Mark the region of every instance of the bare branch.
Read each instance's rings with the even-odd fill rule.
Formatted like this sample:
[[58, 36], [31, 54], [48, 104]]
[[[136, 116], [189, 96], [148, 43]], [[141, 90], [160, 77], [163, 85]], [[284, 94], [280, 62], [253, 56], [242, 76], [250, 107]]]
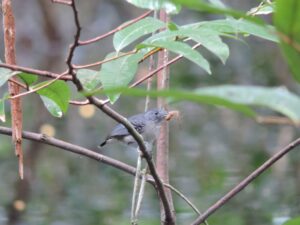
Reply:
[[[36, 75], [41, 76], [47, 77], [50, 78], [56, 78], [61, 75], [60, 74], [54, 73], [48, 71], [33, 69], [28, 67], [24, 67], [15, 65], [12, 65], [4, 63], [0, 63], [0, 67], [6, 68], [10, 69], [14, 71], [19, 71]], [[72, 80], [71, 76], [67, 74], [64, 75], [64, 76], [59, 79], [61, 80]]]
[[64, 4], [70, 6], [71, 4], [71, 2], [66, 0], [52, 0], [53, 4], [54, 3]]
[[220, 208], [246, 187], [256, 178], [264, 172], [276, 162], [288, 153], [299, 145], [300, 145], [300, 138], [299, 138], [289, 144], [285, 147], [277, 152], [276, 154], [271, 157], [264, 163], [238, 184], [220, 199], [214, 204], [210, 207], [200, 216], [190, 225], [196, 225], [201, 224], [205, 220], [212, 214]]
[[[100, 162], [113, 167], [129, 174], [134, 175], [136, 174], [136, 169], [128, 164], [122, 162], [93, 151], [80, 146], [76, 145], [51, 137], [47, 136], [43, 134], [25, 131], [22, 132], [22, 137], [25, 139], [34, 141], [45, 144], [50, 145], [59, 149], [81, 155], [86, 157]], [[190, 201], [181, 193], [174, 187], [169, 184], [162, 184], [175, 192], [180, 197], [185, 201], [197, 212], [196, 207], [192, 205]], [[12, 136], [12, 129], [7, 127], [0, 126], [0, 133], [2, 134]], [[154, 186], [155, 184], [153, 177], [147, 174], [146, 181]], [[142, 178], [142, 176], [139, 177]]]
[[130, 25], [135, 23], [140, 20], [146, 17], [152, 13], [154, 11], [150, 10], [138, 17], [130, 21], [129, 22], [122, 25], [104, 34], [94, 38], [87, 40], [83, 41], [79, 41], [79, 45], [87, 45], [96, 42], [105, 38], [121, 30]]
[[[15, 26], [14, 17], [11, 0], [3, 0], [2, 3], [3, 19], [4, 41], [4, 46], [5, 50], [4, 54], [6, 63], [13, 65], [16, 64], [15, 43]], [[18, 158], [19, 164], [19, 175], [22, 180], [24, 176], [23, 161], [22, 139], [21, 135], [23, 124], [21, 99], [12, 99], [11, 102], [11, 116], [13, 131], [12, 137], [15, 149], [15, 153]], [[17, 80], [15, 76], [13, 76], [8, 83], [8, 90], [10, 95], [18, 95], [20, 92], [20, 86], [16, 84]]]

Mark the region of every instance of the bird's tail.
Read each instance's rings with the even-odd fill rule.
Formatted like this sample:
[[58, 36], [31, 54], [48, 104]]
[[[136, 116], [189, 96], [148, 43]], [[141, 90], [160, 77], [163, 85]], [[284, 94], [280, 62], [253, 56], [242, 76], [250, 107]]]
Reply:
[[106, 140], [99, 145], [98, 146], [98, 147], [102, 147], [106, 145], [107, 144], [107, 140]]

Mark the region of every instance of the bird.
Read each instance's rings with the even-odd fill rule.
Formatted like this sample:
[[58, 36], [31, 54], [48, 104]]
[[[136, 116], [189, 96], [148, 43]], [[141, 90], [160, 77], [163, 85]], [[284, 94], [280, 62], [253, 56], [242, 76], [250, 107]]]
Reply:
[[[159, 133], [160, 127], [162, 123], [166, 118], [168, 114], [164, 109], [153, 108], [145, 112], [129, 117], [128, 120], [133, 126], [136, 130], [143, 138], [147, 151], [151, 151], [153, 144], [157, 137]], [[137, 148], [138, 144], [123, 124], [117, 124], [103, 142], [99, 146], [100, 148], [111, 142], [115, 140], [119, 141], [131, 147]]]

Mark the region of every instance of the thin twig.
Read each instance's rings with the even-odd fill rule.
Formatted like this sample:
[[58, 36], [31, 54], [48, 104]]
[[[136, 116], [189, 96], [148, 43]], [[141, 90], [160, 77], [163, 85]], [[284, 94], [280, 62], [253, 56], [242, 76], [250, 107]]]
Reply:
[[18, 94], [19, 95], [10, 96], [9, 99], [15, 99], [21, 97], [23, 97], [32, 93], [34, 93], [42, 89], [47, 87], [52, 84], [56, 81], [58, 80], [66, 74], [61, 74], [61, 75], [52, 80], [51, 80], [43, 85], [40, 86], [34, 89], [30, 90], [29, 91]]
[[138, 17], [116, 28], [104, 34], [94, 38], [88, 40], [82, 41], [78, 41], [79, 45], [87, 45], [96, 42], [105, 38], [121, 30], [130, 25], [135, 23], [140, 20], [146, 17], [152, 13], [154, 11], [150, 10]]
[[[15, 65], [12, 65], [4, 63], [0, 63], [0, 67], [6, 68], [10, 69], [14, 71], [19, 71], [32, 74], [46, 77], [51, 78], [57, 78], [55, 77], [60, 76], [60, 74], [54, 73], [48, 71], [33, 69], [28, 67], [24, 67]], [[72, 80], [71, 76], [67, 74], [60, 79], [63, 80]]]
[[72, 65], [74, 69], [80, 69], [96, 66], [101, 65], [108, 62], [121, 58], [125, 56], [131, 55], [137, 53], [137, 50], [135, 49], [133, 50], [125, 53], [119, 54], [116, 55], [116, 56], [96, 62], [88, 64], [80, 65], [76, 65], [74, 64]]
[[15, 79], [11, 79], [10, 77], [9, 81], [16, 84], [17, 85], [25, 89], [27, 89], [27, 86], [24, 84], [20, 82]]
[[142, 160], [142, 156], [140, 152], [138, 150], [139, 154], [137, 160], [136, 170], [136, 174], [135, 174], [133, 190], [131, 206], [131, 224], [133, 225], [137, 225], [138, 216], [136, 212], [138, 199], [137, 200], [138, 195], [138, 191], [140, 184], [140, 176]]
[[299, 138], [289, 144], [285, 147], [277, 152], [276, 154], [271, 157], [264, 163], [238, 184], [214, 204], [210, 207], [200, 216], [190, 225], [196, 225], [200, 224], [216, 211], [235, 196], [246, 187], [256, 178], [264, 172], [269, 168], [277, 161], [300, 144], [300, 138]]
[[295, 122], [290, 119], [286, 117], [276, 116], [257, 116], [255, 119], [257, 123], [263, 124], [267, 124], [284, 125], [289, 125], [297, 127], [299, 127], [300, 125], [299, 123]]
[[[198, 215], [202, 215], [202, 214], [198, 208], [197, 210], [197, 208], [185, 195], [173, 186], [168, 183], [164, 183], [164, 186], [168, 188], [178, 195], [181, 198], [195, 211]], [[209, 225], [207, 221], [206, 220], [204, 221], [205, 225]]]
[[71, 4], [71, 2], [66, 0], [50, 0], [54, 3], [64, 4], [70, 6]]
[[87, 100], [80, 101], [70, 100], [69, 103], [73, 105], [82, 105], [80, 106], [85, 105], [91, 104], [89, 102], [89, 101], [90, 100], [85, 99]]

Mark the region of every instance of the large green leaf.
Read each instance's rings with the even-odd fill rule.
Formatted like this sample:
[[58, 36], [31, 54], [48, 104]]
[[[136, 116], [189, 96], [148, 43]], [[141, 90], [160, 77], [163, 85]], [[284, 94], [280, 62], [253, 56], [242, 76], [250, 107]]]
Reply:
[[[99, 72], [99, 76], [104, 90], [118, 87], [127, 86], [133, 78], [136, 72], [138, 67], [138, 63], [143, 56], [142, 52], [136, 54], [130, 55], [122, 57], [112, 61], [110, 61], [102, 65], [101, 69]], [[107, 95], [110, 100], [112, 104], [119, 98], [120, 94], [118, 93], [115, 93], [111, 94], [107, 94]], [[114, 52], [114, 53], [107, 54], [106, 59], [112, 58], [118, 54]]]
[[[63, 81], [58, 80], [46, 87], [42, 89], [37, 91], [37, 92], [41, 97], [45, 106], [48, 110], [53, 116], [60, 117], [65, 113], [66, 113], [69, 105], [70, 95], [71, 95], [70, 90], [68, 85]], [[34, 86], [33, 88], [36, 88], [46, 84], [50, 82], [49, 81], [45, 81]]]
[[279, 32], [281, 39], [281, 46], [290, 68], [293, 74], [295, 79], [300, 83], [300, 46], [300, 0], [276, 0], [276, 9], [274, 17], [274, 22]]
[[253, 23], [253, 22], [242, 19], [227, 18], [227, 19], [216, 20], [210, 21], [205, 21], [197, 23], [186, 25], [182, 27], [186, 28], [190, 28], [194, 29], [199, 28], [204, 28], [213, 30], [220, 33], [239, 34], [247, 34], [259, 37], [270, 41], [277, 42], [278, 42], [278, 40], [274, 27]]
[[219, 35], [223, 33], [219, 32], [209, 28], [195, 27], [196, 28], [183, 27], [179, 27], [178, 29], [173, 31], [169, 30], [162, 32], [158, 34], [154, 35], [146, 40], [145, 41], [144, 43], [151, 43], [155, 41], [163, 40], [167, 40], [171, 41], [175, 39], [177, 37], [183, 38], [187, 37], [192, 39], [197, 42], [200, 43], [206, 48], [220, 58], [223, 63], [226, 61], [229, 55], [229, 50], [228, 46], [224, 43], [222, 41]]
[[164, 23], [160, 20], [151, 17], [147, 17], [147, 18], [141, 20], [131, 25], [116, 33], [113, 38], [113, 43], [114, 47], [116, 50], [118, 52], [139, 38], [143, 36], [153, 32], [165, 26], [165, 23]]
[[10, 69], [2, 68], [1, 66], [0, 71], [0, 86], [1, 86], [10, 78], [14, 75], [13, 71], [9, 70]]
[[139, 96], [142, 97], [148, 95], [152, 97], [164, 97], [168, 98], [172, 101], [184, 100], [191, 101], [203, 104], [207, 104], [221, 106], [237, 111], [241, 112], [248, 116], [253, 117], [258, 115], [252, 110], [251, 106], [256, 106], [265, 107], [285, 115], [296, 123], [300, 123], [300, 98], [283, 87], [270, 88], [266, 87], [249, 86], [221, 85], [219, 86], [200, 88], [192, 92], [174, 90], [152, 91], [148, 91], [140, 89], [136, 89], [122, 88], [106, 90], [107, 93], [122, 92], [123, 95]]
[[94, 70], [85, 69], [81, 69], [77, 71], [77, 77], [80, 81], [86, 91], [91, 91], [95, 89], [101, 82], [100, 76], [99, 76], [98, 72]]
[[36, 75], [31, 74], [23, 72], [22, 72], [18, 74], [18, 77], [22, 80], [23, 80], [24, 83], [29, 86], [36, 82], [38, 80], [38, 76]]
[[145, 47], [158, 47], [167, 49], [180, 55], [182, 55], [186, 58], [197, 64], [204, 69], [207, 73], [211, 74], [210, 66], [208, 61], [196, 50], [192, 48], [187, 44], [181, 42], [175, 41], [159, 40], [155, 40], [157, 41], [152, 41], [148, 43], [143, 43], [144, 48]]
[[296, 218], [291, 219], [284, 223], [282, 224], [285, 225], [299, 225], [300, 223], [300, 217], [296, 217]]
[[164, 9], [168, 14], [175, 14], [179, 13], [180, 9], [181, 9], [180, 5], [172, 2], [173, 1], [167, 0], [128, 0], [126, 1], [138, 7], [147, 9], [156, 10]]
[[225, 99], [233, 103], [246, 105], [261, 106], [269, 108], [282, 114], [290, 118], [295, 122], [300, 123], [300, 98], [296, 95], [288, 91], [286, 88], [282, 87], [270, 88], [266, 87], [248, 86], [222, 85], [222, 86], [202, 88], [198, 89], [197, 92], [199, 94], [205, 94]]
[[[202, 104], [217, 105], [226, 107], [243, 113], [248, 116], [253, 117], [257, 114], [249, 107], [245, 105], [231, 102], [223, 98], [216, 96], [204, 94], [197, 93], [188, 91], [176, 90], [169, 90], [151, 91], [147, 91], [143, 89], [133, 88], [127, 88], [123, 87], [125, 88], [120, 88], [110, 89], [105, 92], [112, 94], [122, 92], [123, 95], [126, 95], [140, 97], [148, 96], [153, 97], [163, 97], [168, 98], [169, 102], [180, 101], [190, 101]], [[101, 90], [96, 92], [101, 94]]]

